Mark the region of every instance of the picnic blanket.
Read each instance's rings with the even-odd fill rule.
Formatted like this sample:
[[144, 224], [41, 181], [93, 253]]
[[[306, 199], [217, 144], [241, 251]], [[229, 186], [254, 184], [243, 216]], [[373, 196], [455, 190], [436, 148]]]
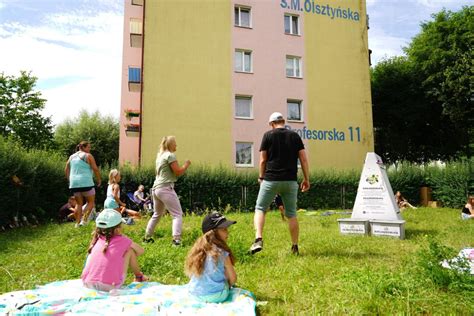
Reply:
[[255, 315], [256, 300], [253, 294], [245, 289], [233, 288], [227, 301], [219, 304], [213, 303], [204, 303], [197, 300], [188, 294], [186, 285], [166, 285], [155, 282], [132, 283], [126, 287], [108, 292], [97, 291], [83, 287], [81, 280], [64, 280], [50, 283], [32, 290], [10, 292], [0, 295], [0, 315], [70, 315], [74, 314], [91, 315], [115, 315], [119, 314], [136, 315]]

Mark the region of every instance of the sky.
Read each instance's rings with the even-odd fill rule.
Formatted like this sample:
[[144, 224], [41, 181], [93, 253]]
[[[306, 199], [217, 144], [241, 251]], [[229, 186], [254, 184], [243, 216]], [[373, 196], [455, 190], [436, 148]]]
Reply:
[[[92, 113], [97, 110], [102, 114], [119, 118], [120, 106], [123, 30], [123, 8], [124, 0], [0, 0], [0, 71], [7, 75], [18, 76], [21, 70], [31, 71], [34, 76], [38, 78], [37, 89], [47, 101], [43, 115], [52, 117], [53, 124], [58, 124], [67, 119], [74, 119], [82, 108]], [[408, 45], [412, 37], [420, 32], [420, 23], [429, 20], [432, 14], [445, 8], [452, 11], [457, 11], [465, 5], [472, 5], [472, 0], [366, 0], [369, 17], [369, 47], [372, 51], [372, 65], [385, 58], [403, 55], [403, 47]], [[328, 5], [333, 0], [327, 0]]]

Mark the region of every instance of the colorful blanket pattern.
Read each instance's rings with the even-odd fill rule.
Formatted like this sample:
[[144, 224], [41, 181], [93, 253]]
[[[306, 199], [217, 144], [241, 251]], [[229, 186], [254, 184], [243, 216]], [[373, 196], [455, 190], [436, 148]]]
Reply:
[[73, 314], [92, 315], [214, 315], [255, 315], [256, 300], [253, 294], [245, 289], [233, 288], [227, 301], [219, 304], [200, 302], [188, 294], [186, 285], [165, 285], [155, 282], [132, 283], [122, 289], [105, 292], [88, 289], [82, 286], [82, 280], [64, 280], [50, 283], [32, 290], [19, 291], [7, 293], [0, 295], [0, 315], [69, 315]]

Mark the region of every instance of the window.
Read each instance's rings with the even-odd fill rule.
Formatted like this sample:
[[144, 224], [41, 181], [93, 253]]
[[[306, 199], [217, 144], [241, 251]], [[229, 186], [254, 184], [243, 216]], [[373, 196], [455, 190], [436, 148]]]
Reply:
[[241, 96], [237, 95], [236, 97], [235, 95], [235, 117], [240, 118], [252, 118], [252, 97], [250, 96]]
[[296, 15], [285, 14], [284, 17], [284, 22], [285, 32], [286, 34], [299, 35], [299, 17]]
[[143, 6], [143, 1], [145, 0], [131, 0], [131, 4], [134, 5]]
[[301, 70], [301, 58], [299, 57], [291, 56], [287, 56], [286, 59], [286, 73], [287, 77], [293, 77], [300, 78], [302, 77]]
[[287, 119], [289, 121], [302, 121], [302, 102], [299, 100], [287, 100], [287, 114], [288, 112]]
[[142, 22], [140, 19], [132, 18], [130, 20], [130, 33], [133, 34], [137, 34], [141, 35], [142, 33]]
[[140, 48], [142, 45], [142, 21], [139, 19], [131, 18], [130, 21], [130, 46]]
[[236, 165], [239, 166], [253, 167], [253, 143], [243, 142], [237, 142], [236, 145]]
[[137, 67], [129, 67], [128, 70], [128, 81], [129, 91], [134, 92], [140, 92], [141, 88], [141, 69]]
[[235, 53], [235, 71], [240, 72], [249, 72], [249, 74], [252, 70], [252, 64], [251, 51], [240, 50], [236, 50]]
[[243, 27], [247, 27], [250, 28], [251, 26], [251, 9], [248, 7], [235, 6], [234, 12], [235, 22], [235, 26]]
[[139, 68], [129, 67], [129, 82], [132, 83], [141, 83], [141, 69]]

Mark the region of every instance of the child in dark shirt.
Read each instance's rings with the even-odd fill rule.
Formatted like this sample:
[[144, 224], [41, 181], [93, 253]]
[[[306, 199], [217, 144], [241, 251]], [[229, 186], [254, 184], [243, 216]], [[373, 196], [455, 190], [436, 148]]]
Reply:
[[62, 206], [59, 210], [58, 218], [60, 222], [75, 221], [75, 218], [74, 213], [76, 205], [76, 201], [74, 196], [70, 196], [67, 203]]

